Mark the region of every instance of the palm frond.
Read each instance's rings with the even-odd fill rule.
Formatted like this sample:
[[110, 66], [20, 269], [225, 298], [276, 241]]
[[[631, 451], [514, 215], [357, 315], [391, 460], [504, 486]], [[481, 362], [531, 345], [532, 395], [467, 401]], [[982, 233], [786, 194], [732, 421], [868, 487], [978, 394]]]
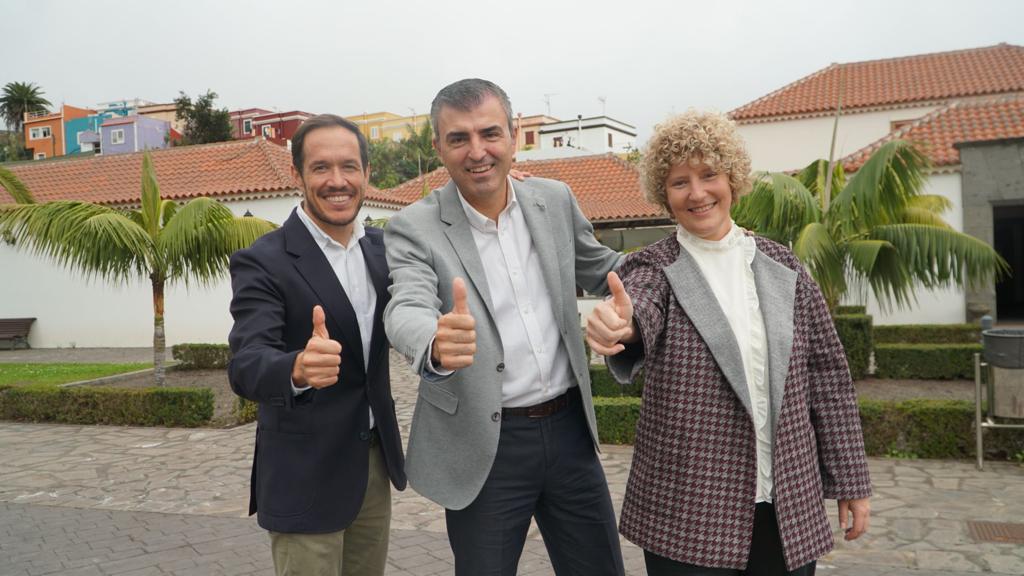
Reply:
[[908, 274], [924, 286], [930, 288], [951, 286], [955, 284], [965, 284], [970, 287], [976, 287], [990, 283], [1003, 277], [1011, 271], [1008, 264], [986, 243], [972, 236], [947, 228], [917, 224], [895, 224], [877, 227], [871, 231], [871, 236], [893, 245], [899, 254]]
[[[820, 159], [811, 163], [795, 175], [795, 178], [801, 182], [815, 197], [820, 197], [826, 187], [826, 175], [828, 171], [828, 160]], [[846, 182], [845, 173], [843, 169], [842, 164], [837, 162], [833, 169], [832, 195], [833, 197], [846, 186]]]
[[141, 211], [144, 227], [151, 238], [156, 239], [159, 233], [161, 218], [161, 202], [159, 188], [150, 153], [146, 151], [143, 156], [142, 165], [141, 204]]
[[778, 173], [761, 174], [756, 177], [752, 191], [733, 206], [732, 215], [739, 225], [786, 245], [792, 245], [800, 231], [808, 224], [821, 221], [821, 211], [812, 193], [797, 179], [789, 175]]
[[847, 288], [844, 270], [844, 257], [841, 249], [835, 243], [828, 229], [823, 223], [815, 222], [806, 226], [799, 234], [793, 245], [794, 254], [803, 262], [821, 289], [830, 307], [838, 303]]
[[61, 201], [42, 204], [17, 205], [0, 214], [0, 227], [10, 232], [19, 244], [34, 254], [54, 260], [57, 264], [80, 269], [87, 278], [96, 275], [106, 279], [127, 279], [146, 275], [148, 260], [152, 252], [149, 239], [145, 232], [124, 214], [107, 207], [84, 202]]
[[854, 230], [865, 230], [877, 225], [884, 225], [899, 221], [900, 215], [910, 199], [919, 195], [924, 185], [924, 173], [928, 166], [928, 159], [912, 145], [904, 141], [894, 140], [883, 145], [871, 156], [848, 182], [844, 189], [836, 196], [829, 213], [833, 221], [849, 234]]
[[35, 203], [35, 199], [29, 190], [14, 173], [5, 168], [0, 165], [0, 187], [3, 187], [12, 197], [17, 204], [31, 204]]

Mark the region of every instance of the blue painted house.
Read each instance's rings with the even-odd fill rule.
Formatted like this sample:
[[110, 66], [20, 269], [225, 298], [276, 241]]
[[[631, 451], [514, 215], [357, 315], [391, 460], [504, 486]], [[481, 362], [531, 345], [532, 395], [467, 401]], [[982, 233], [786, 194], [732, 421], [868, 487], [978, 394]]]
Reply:
[[66, 143], [66, 154], [87, 153], [97, 153], [101, 151], [99, 138], [101, 125], [108, 120], [127, 116], [127, 110], [106, 110], [81, 118], [72, 119], [65, 122]]
[[160, 149], [168, 147], [171, 136], [171, 129], [170, 122], [144, 116], [128, 116], [121, 118], [111, 118], [102, 123], [100, 127], [100, 144], [103, 154], [116, 154], [134, 152], [150, 149]]

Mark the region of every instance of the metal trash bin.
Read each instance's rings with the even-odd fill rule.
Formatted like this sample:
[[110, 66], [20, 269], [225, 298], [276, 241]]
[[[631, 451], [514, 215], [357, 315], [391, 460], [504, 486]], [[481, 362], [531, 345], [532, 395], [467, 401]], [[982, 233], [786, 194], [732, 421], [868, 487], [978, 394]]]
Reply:
[[990, 329], [982, 331], [983, 343], [983, 352], [986, 362], [993, 366], [1008, 369], [1024, 369], [1024, 329]]
[[[983, 344], [983, 354], [975, 354], [975, 415], [977, 466], [982, 470], [984, 457], [983, 438], [983, 430], [989, 428], [1003, 428], [1024, 429], [1024, 424], [1007, 423], [1006, 419], [1015, 420], [1024, 419], [1024, 329], [989, 329], [982, 332]], [[983, 384], [986, 392], [983, 411]]]

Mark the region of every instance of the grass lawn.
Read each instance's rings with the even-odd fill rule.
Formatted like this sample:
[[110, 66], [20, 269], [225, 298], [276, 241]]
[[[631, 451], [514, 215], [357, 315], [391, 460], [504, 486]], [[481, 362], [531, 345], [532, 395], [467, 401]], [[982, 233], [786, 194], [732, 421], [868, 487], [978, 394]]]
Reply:
[[55, 385], [86, 380], [128, 372], [151, 368], [152, 363], [113, 363], [91, 364], [63, 363], [0, 363], [0, 385], [11, 384], [15, 385], [34, 384], [46, 384]]

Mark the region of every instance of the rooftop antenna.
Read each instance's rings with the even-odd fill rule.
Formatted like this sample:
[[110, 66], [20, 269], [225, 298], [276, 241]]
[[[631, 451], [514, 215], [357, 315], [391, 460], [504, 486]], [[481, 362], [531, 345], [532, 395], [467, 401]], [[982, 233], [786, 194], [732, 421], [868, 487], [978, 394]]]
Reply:
[[597, 99], [601, 102], [602, 108], [602, 116], [606, 116], [606, 97], [604, 96], [598, 96]]
[[547, 112], [547, 116], [551, 116], [551, 97], [559, 94], [557, 93], [543, 93], [543, 99], [546, 105]]

